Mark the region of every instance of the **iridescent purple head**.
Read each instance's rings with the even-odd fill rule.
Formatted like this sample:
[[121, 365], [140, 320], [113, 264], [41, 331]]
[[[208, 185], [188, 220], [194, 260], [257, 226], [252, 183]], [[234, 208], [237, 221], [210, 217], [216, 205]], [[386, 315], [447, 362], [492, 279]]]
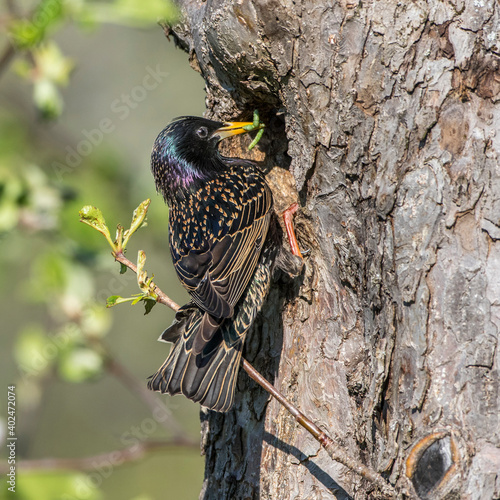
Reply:
[[236, 122], [226, 123], [214, 121], [199, 117], [179, 117], [168, 125], [158, 136], [155, 141], [151, 157], [151, 167], [157, 189], [169, 203], [175, 198], [183, 197], [183, 193], [212, 178], [226, 168], [223, 159], [218, 150], [218, 143], [223, 139], [230, 136], [246, 132], [243, 128], [248, 122]]

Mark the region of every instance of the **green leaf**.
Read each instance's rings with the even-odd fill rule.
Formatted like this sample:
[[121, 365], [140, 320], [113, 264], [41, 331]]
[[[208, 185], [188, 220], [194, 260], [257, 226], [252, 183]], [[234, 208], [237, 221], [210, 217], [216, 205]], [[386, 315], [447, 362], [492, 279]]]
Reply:
[[102, 213], [99, 209], [93, 206], [87, 205], [82, 208], [79, 213], [82, 222], [92, 226], [101, 231], [105, 226], [106, 228], [106, 223]]
[[135, 305], [140, 301], [144, 299], [144, 296], [142, 295], [137, 296], [134, 300], [133, 298], [133, 300], [131, 304], [131, 305]]
[[109, 296], [106, 301], [106, 307], [112, 307], [117, 304], [117, 300], [121, 298], [121, 297], [117, 295], [112, 295], [114, 296]]
[[123, 298], [122, 296], [115, 295], [108, 297], [106, 305], [108, 308], [122, 303], [129, 302], [133, 305], [135, 305], [142, 301], [144, 304], [145, 310], [145, 314], [149, 313], [157, 302], [155, 297], [149, 295], [149, 291], [143, 293], [135, 295], [132, 297]]
[[102, 212], [97, 208], [93, 206], [87, 205], [82, 208], [79, 213], [80, 217], [80, 221], [92, 227], [98, 231], [105, 236], [108, 242], [114, 251], [116, 250], [116, 245], [112, 240]]
[[123, 243], [122, 248], [125, 249], [132, 234], [140, 228], [147, 225], [146, 221], [147, 211], [152, 200], [148, 199], [144, 201], [134, 210], [132, 219], [131, 224], [129, 229], [125, 231], [124, 235], [124, 239]]
[[45, 35], [45, 27], [35, 25], [32, 21], [25, 19], [13, 21], [9, 27], [9, 34], [14, 45], [19, 49], [29, 49], [42, 41]]
[[106, 303], [106, 307], [109, 308], [119, 304], [136, 300], [134, 297], [124, 298], [118, 295], [115, 295], [108, 297]]
[[9, 33], [14, 44], [19, 49], [30, 49], [42, 41], [46, 36], [48, 30], [56, 23], [61, 20], [64, 16], [63, 0], [42, 0], [38, 5], [30, 19], [14, 20], [9, 27]]
[[148, 300], [144, 300], [145, 313], [144, 314], [146, 315], [150, 313], [153, 308], [156, 304], [157, 303], [155, 299], [149, 298]]

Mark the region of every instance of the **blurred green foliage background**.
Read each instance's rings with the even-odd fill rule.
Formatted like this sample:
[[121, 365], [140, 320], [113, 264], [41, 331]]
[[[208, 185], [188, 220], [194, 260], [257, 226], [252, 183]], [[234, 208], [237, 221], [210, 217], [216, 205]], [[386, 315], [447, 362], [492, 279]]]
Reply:
[[[22, 500], [144, 500], [197, 498], [202, 485], [203, 461], [199, 453], [199, 407], [181, 397], [172, 398], [146, 392], [146, 378], [158, 368], [168, 354], [168, 345], [156, 342], [160, 332], [171, 323], [173, 313], [161, 305], [145, 316], [143, 306], [120, 305], [106, 310], [106, 297], [116, 294], [128, 296], [139, 292], [133, 273], [121, 274], [102, 235], [79, 222], [78, 210], [88, 204], [101, 208], [111, 229], [119, 222], [128, 227], [133, 209], [146, 198], [152, 198], [147, 227], [139, 230], [128, 245], [128, 257], [134, 261], [140, 248], [147, 254], [146, 270], [155, 274], [155, 282], [179, 304], [187, 299], [172, 270], [167, 244], [167, 208], [156, 194], [149, 170], [149, 156], [155, 136], [173, 117], [204, 112], [203, 80], [188, 65], [187, 56], [167, 41], [157, 20], [175, 18], [177, 12], [167, 0], [0, 0], [0, 276], [2, 332], [0, 339], [0, 363], [2, 376], [0, 428], [4, 445], [8, 431], [7, 386], [16, 386], [16, 498]], [[166, 441], [181, 436], [187, 446], [162, 446]], [[6, 447], [2, 446], [0, 468], [4, 478], [7, 466]], [[0, 487], [0, 497], [13, 498], [4, 479]], [[141, 449], [146, 443], [155, 443], [155, 451]], [[166, 411], [171, 411], [174, 419], [165, 421]], [[119, 450], [128, 450], [133, 456], [122, 456]]]

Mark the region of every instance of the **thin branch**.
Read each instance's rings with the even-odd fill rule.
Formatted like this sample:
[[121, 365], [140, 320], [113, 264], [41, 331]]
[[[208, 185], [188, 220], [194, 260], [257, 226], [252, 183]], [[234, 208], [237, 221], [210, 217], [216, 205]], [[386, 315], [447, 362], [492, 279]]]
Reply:
[[[396, 493], [393, 487], [378, 473], [373, 469], [354, 459], [348, 456], [343, 449], [336, 444], [333, 439], [320, 429], [317, 425], [304, 415], [293, 405], [246, 360], [242, 357], [242, 365], [247, 374], [265, 390], [269, 393], [290, 412], [297, 422], [311, 434], [320, 444], [332, 459], [342, 464], [352, 471], [375, 484], [386, 497], [391, 498], [396, 498]], [[154, 292], [157, 297], [157, 301], [169, 307], [175, 311], [179, 310], [179, 305], [170, 299], [160, 288], [155, 285]], [[128, 259], [123, 254], [115, 255], [115, 259], [132, 270], [137, 274], [137, 267]]]
[[[91, 471], [101, 467], [117, 466], [139, 460], [145, 456], [148, 452], [180, 447], [199, 451], [199, 445], [180, 437], [176, 437], [169, 440], [157, 441], [145, 441], [123, 449], [87, 457], [79, 458], [48, 458], [28, 460], [22, 460], [18, 462], [18, 466], [22, 471], [45, 470], [68, 470]], [[7, 465], [0, 465], [0, 473], [4, 474], [7, 470]]]
[[396, 494], [393, 489], [377, 472], [358, 461], [353, 459], [347, 455], [343, 449], [336, 445], [334, 441], [313, 422], [302, 413], [294, 406], [247, 361], [242, 358], [242, 366], [249, 376], [280, 402], [293, 416], [297, 422], [311, 434], [321, 445], [332, 459], [338, 462], [365, 478], [376, 484], [383, 493], [389, 496]]
[[[175, 311], [179, 309], [180, 306], [167, 296], [159, 287], [155, 285], [153, 291], [157, 298], [156, 301], [165, 305]], [[124, 265], [130, 269], [137, 275], [137, 266], [127, 258], [126, 258], [124, 254], [120, 252], [113, 252], [114, 259]]]
[[[9, 41], [0, 57], [0, 78], [2, 73], [8, 69], [9, 65], [16, 54], [16, 49], [13, 43]], [[18, 6], [15, 0], [6, 0], [6, 8], [12, 18], [18, 18], [20, 15], [19, 11]]]
[[0, 56], [0, 75], [1, 77], [2, 73], [8, 69], [10, 63], [14, 57], [16, 53], [16, 50], [14, 46], [9, 42], [9, 43], [6, 47], [3, 52]]

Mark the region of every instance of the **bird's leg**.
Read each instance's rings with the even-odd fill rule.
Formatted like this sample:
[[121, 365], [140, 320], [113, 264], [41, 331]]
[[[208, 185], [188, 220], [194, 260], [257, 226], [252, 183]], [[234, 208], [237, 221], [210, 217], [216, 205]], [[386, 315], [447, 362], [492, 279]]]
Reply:
[[292, 253], [298, 257], [303, 258], [301, 253], [299, 247], [296, 237], [293, 222], [293, 216], [297, 211], [299, 206], [298, 203], [294, 203], [282, 213], [283, 218], [285, 225], [286, 230]]

